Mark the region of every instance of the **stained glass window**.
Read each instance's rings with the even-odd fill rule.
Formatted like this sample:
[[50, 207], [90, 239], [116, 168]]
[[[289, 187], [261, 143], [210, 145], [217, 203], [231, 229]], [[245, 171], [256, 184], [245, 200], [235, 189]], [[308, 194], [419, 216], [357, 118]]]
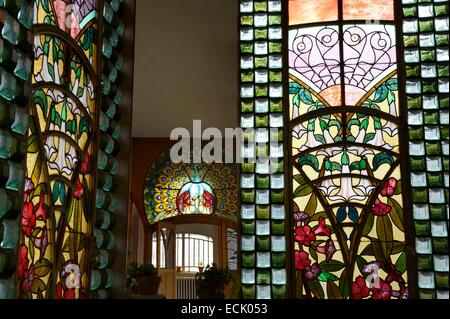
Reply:
[[69, 6], [69, 2], [64, 1], [34, 0], [34, 41], [33, 102], [31, 106], [24, 202], [22, 217], [22, 230], [18, 272], [20, 293], [21, 298], [56, 298], [73, 299], [86, 297], [88, 280], [89, 255], [87, 249], [90, 240], [93, 204], [92, 200], [95, 196], [95, 185], [93, 185], [94, 140], [97, 124], [97, 100], [99, 80], [96, 72], [97, 58], [97, 20], [96, 1], [76, 1]]
[[234, 164], [197, 164], [173, 163], [170, 159], [170, 152], [165, 152], [158, 157], [150, 168], [145, 178], [144, 191], [144, 205], [148, 220], [150, 224], [181, 215], [212, 215], [225, 218], [237, 223], [238, 195], [237, 176], [237, 170]]
[[[406, 154], [401, 153], [399, 129], [402, 122], [397, 63], [396, 31], [393, 1], [326, 1], [322, 3], [331, 9], [321, 13], [320, 6], [309, 5], [308, 1], [289, 1], [289, 99], [293, 180], [294, 254], [296, 298], [361, 298], [384, 299], [408, 297], [407, 269], [406, 228], [404, 201], [401, 163]], [[302, 17], [308, 6], [307, 17]], [[371, 23], [375, 18], [381, 21]]]

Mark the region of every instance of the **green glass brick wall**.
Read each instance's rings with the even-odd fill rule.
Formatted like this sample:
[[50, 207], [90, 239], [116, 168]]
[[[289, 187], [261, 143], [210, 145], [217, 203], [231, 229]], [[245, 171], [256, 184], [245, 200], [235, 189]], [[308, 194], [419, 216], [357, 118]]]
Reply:
[[16, 252], [19, 238], [19, 218], [23, 200], [24, 160], [26, 149], [26, 136], [28, 125], [27, 107], [29, 98], [31, 94], [32, 48], [32, 37], [30, 31], [33, 20], [33, 10], [31, 0], [25, 1], [10, 1], [0, 0], [0, 299], [15, 298], [16, 294], [15, 283], [15, 274], [18, 257]]
[[410, 157], [413, 210], [415, 225], [415, 243], [418, 266], [418, 278], [419, 298], [432, 299], [449, 299], [449, 237], [448, 233], [449, 219], [449, 4], [448, 0], [402, 0], [403, 20], [403, 35], [405, 55], [406, 89], [408, 114], [409, 148]]
[[115, 215], [118, 205], [115, 193], [117, 185], [116, 176], [118, 172], [119, 163], [116, 157], [119, 151], [120, 123], [120, 115], [121, 95], [120, 86], [123, 61], [121, 54], [124, 26], [122, 20], [124, 5], [122, 0], [105, 0], [103, 5], [102, 44], [102, 87], [103, 91], [100, 115], [100, 148], [98, 156], [97, 192], [96, 205], [97, 209], [94, 233], [96, 240], [96, 249], [91, 278], [91, 297], [101, 299], [113, 298], [112, 285], [113, 279], [111, 267], [114, 261], [115, 248], [116, 242], [114, 233]]
[[282, 9], [282, 0], [261, 1], [257, 0], [240, 0], [240, 96], [241, 128], [245, 131], [243, 135], [242, 156], [245, 160], [241, 170], [241, 220], [242, 224], [241, 239], [242, 295], [244, 299], [278, 299], [286, 297], [287, 274], [286, 267], [287, 240], [285, 234], [287, 223], [285, 201], [285, 180], [284, 176], [285, 158], [283, 135], [284, 129], [283, 104]]

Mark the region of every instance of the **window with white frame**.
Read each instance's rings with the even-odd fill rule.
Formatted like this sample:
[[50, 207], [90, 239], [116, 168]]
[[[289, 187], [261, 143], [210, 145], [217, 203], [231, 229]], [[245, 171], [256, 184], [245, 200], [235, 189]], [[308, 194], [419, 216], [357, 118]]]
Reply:
[[183, 272], [198, 272], [200, 267], [205, 267], [214, 262], [214, 245], [213, 238], [205, 235], [188, 233], [178, 233], [176, 236], [176, 255], [177, 267], [180, 267]]

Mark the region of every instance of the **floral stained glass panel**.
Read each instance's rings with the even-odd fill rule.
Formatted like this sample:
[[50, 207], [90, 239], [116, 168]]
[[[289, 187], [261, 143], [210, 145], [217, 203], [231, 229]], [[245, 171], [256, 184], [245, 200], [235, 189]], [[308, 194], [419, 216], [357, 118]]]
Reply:
[[[391, 24], [353, 24], [347, 20], [342, 26], [325, 23], [321, 26], [295, 25], [289, 29], [289, 85], [292, 140], [292, 154], [294, 225], [294, 254], [296, 273], [296, 298], [364, 298], [383, 299], [408, 298], [405, 238], [405, 219], [403, 205], [400, 144], [398, 129], [401, 122], [399, 110], [395, 26]], [[392, 4], [383, 3], [386, 13], [393, 9]], [[297, 8], [290, 6], [290, 12]]]

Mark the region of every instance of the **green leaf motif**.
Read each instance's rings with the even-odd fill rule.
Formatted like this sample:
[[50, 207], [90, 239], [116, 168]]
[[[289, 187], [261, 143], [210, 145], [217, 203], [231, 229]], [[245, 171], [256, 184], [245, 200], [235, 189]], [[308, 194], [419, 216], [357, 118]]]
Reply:
[[316, 298], [320, 299], [324, 299], [324, 293], [323, 289], [321, 285], [317, 280], [313, 280], [308, 282], [308, 286], [311, 291]]
[[51, 263], [46, 259], [42, 259], [42, 260], [35, 263], [34, 268], [36, 276], [40, 277], [44, 277], [48, 275], [50, 273], [51, 269]]
[[315, 194], [312, 194], [305, 209], [305, 213], [309, 215], [310, 216], [312, 216], [315, 212], [317, 208], [317, 198]]
[[395, 161], [393, 156], [389, 154], [385, 153], [379, 153], [381, 154], [377, 154], [373, 159], [372, 163], [373, 171], [377, 171], [383, 164], [387, 164], [391, 165], [394, 164]]
[[327, 286], [327, 295], [328, 299], [344, 299], [344, 298], [339, 288], [334, 282], [330, 281], [328, 281]]
[[289, 82], [289, 93], [292, 94], [296, 94], [300, 91], [301, 87], [300, 84], [299, 84], [295, 82], [291, 82], [290, 84]]
[[393, 230], [391, 221], [389, 217], [390, 216], [384, 216], [380, 217], [380, 215], [377, 219], [376, 225], [377, 229], [377, 233], [381, 246], [382, 253], [384, 257], [388, 260], [391, 254], [393, 246]]
[[338, 277], [328, 272], [323, 272], [318, 276], [319, 281], [323, 282], [334, 281], [338, 281], [339, 279]]
[[330, 273], [331, 272], [336, 272], [341, 270], [345, 268], [345, 264], [339, 261], [332, 260], [328, 262], [325, 261], [320, 263], [319, 266], [322, 271]]
[[319, 170], [319, 162], [317, 158], [317, 157], [314, 156], [309, 154], [308, 155], [304, 155], [299, 158], [298, 162], [301, 167], [305, 166], [309, 166], [312, 167], [317, 173]]
[[301, 185], [295, 190], [294, 194], [294, 198], [302, 197], [310, 195], [313, 191], [312, 187], [310, 185], [306, 184], [302, 185]]
[[407, 269], [407, 261], [406, 254], [407, 253], [403, 252], [398, 259], [395, 266], [398, 272], [401, 274], [405, 273]]
[[311, 93], [307, 90], [303, 88], [301, 88], [299, 93], [301, 101], [306, 104], [309, 105], [314, 104], [314, 102]]
[[390, 214], [389, 215], [392, 220], [394, 224], [400, 231], [404, 232], [404, 215], [403, 210], [401, 206], [395, 199], [389, 198], [387, 202], [392, 208], [392, 210]]
[[34, 294], [39, 294], [47, 289], [46, 285], [45, 284], [41, 279], [37, 278], [34, 279], [36, 280], [34, 280], [31, 288], [31, 292]]

